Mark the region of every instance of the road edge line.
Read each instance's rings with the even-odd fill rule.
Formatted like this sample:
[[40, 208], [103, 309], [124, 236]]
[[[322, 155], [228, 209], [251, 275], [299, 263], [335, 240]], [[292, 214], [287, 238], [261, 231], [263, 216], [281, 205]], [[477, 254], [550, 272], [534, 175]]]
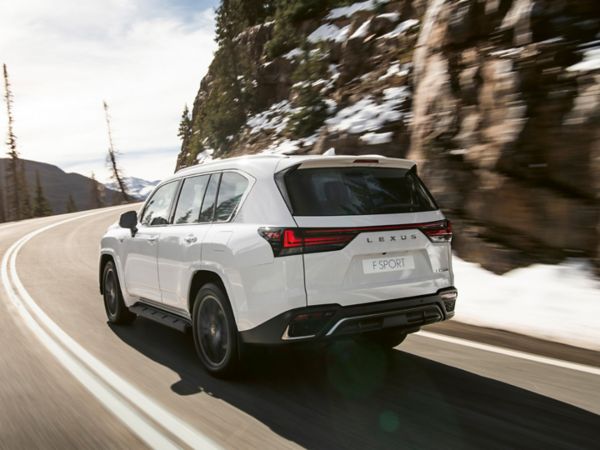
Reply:
[[18, 275], [16, 260], [19, 252], [25, 244], [38, 235], [51, 229], [73, 221], [109, 212], [105, 210], [90, 213], [70, 218], [50, 224], [27, 234], [13, 244], [15, 248], [11, 255], [10, 264], [16, 290], [26, 304], [41, 323], [77, 358], [109, 386], [142, 411], [149, 417], [166, 430], [173, 434], [176, 438], [193, 448], [221, 448], [208, 437], [169, 411], [129, 382], [124, 379], [86, 350], [52, 320], [33, 299], [23, 285]]
[[600, 368], [586, 365], [538, 355], [530, 353], [478, 342], [456, 337], [441, 334], [428, 331], [420, 331], [415, 334], [430, 339], [434, 339], [480, 350], [535, 362], [594, 375], [600, 375]]

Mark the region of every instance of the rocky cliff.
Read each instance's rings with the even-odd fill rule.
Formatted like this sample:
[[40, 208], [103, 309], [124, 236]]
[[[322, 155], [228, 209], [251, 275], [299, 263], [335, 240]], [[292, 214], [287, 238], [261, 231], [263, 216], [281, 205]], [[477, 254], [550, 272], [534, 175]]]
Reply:
[[240, 125], [222, 139], [214, 139], [215, 131], [205, 125], [215, 107], [215, 92], [223, 77], [214, 63], [201, 84], [193, 109], [191, 137], [185, 140], [178, 161], [180, 167], [208, 158], [261, 152], [322, 153], [332, 148], [339, 154], [381, 154], [418, 160], [421, 174], [457, 227], [455, 248], [459, 255], [500, 273], [532, 262], [555, 262], [568, 257], [586, 257], [600, 264], [600, 2], [593, 0], [428, 0], [381, 1], [369, 0], [320, 12], [317, 16], [294, 22], [291, 37], [297, 47], [274, 53], [272, 42], [281, 39], [281, 26], [271, 20], [245, 29], [231, 40], [238, 53], [248, 59], [247, 70], [238, 76], [252, 92], [252, 100], [242, 113]]

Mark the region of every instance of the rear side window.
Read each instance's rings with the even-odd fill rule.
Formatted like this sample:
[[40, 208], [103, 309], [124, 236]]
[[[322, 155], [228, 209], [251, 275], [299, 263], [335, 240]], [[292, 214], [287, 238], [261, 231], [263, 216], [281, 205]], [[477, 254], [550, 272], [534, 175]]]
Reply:
[[198, 223], [200, 220], [200, 212], [204, 195], [211, 175], [204, 175], [185, 179], [184, 183], [182, 187], [174, 217], [174, 224], [183, 224]]
[[200, 222], [211, 222], [213, 219], [217, 193], [221, 174], [214, 174], [210, 176], [210, 180], [208, 184], [202, 205], [201, 209], [200, 218]]
[[219, 190], [218, 199], [216, 210], [216, 221], [228, 221], [236, 210], [248, 186], [248, 180], [243, 176], [237, 173], [230, 172], [223, 173]]
[[285, 184], [294, 216], [334, 216], [388, 214], [433, 211], [438, 209], [433, 199], [414, 171], [400, 168], [345, 167], [331, 168], [297, 169], [285, 175]]

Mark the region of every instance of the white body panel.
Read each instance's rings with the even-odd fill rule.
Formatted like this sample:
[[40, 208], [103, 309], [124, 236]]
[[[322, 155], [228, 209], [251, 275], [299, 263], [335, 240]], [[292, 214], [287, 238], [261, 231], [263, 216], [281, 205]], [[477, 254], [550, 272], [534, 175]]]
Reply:
[[123, 280], [129, 294], [133, 296], [140, 297], [156, 301], [160, 301], [160, 290], [158, 278], [157, 260], [158, 250], [158, 241], [163, 227], [151, 228], [139, 225], [137, 234], [133, 237], [129, 236], [122, 241], [121, 261], [124, 276]]
[[158, 278], [161, 296], [161, 302], [180, 311], [187, 312], [188, 294], [191, 280], [195, 271], [202, 259], [202, 244], [207, 233], [212, 224], [195, 224], [193, 225], [175, 225], [167, 227], [161, 234], [158, 244]]
[[[257, 232], [260, 227], [352, 227], [421, 223], [445, 219], [440, 211], [422, 213], [332, 217], [293, 217], [275, 181], [275, 173], [298, 164], [308, 167], [350, 166], [357, 157], [297, 157], [265, 156], [240, 158], [218, 161], [180, 171], [165, 182], [197, 175], [229, 171], [241, 173], [251, 181], [234, 216], [229, 222], [139, 227], [135, 237], [128, 231], [113, 225], [102, 239], [102, 253], [112, 256], [116, 264], [126, 305], [130, 306], [142, 299], [153, 300], [184, 316], [190, 317], [190, 288], [194, 275], [199, 271], [209, 271], [220, 277], [226, 290], [240, 331], [251, 329], [284, 312], [309, 305], [330, 304], [350, 305], [429, 294], [452, 285], [453, 281], [449, 243], [434, 244], [418, 230], [410, 230], [361, 233], [342, 250], [275, 257], [271, 245]], [[365, 260], [409, 254], [415, 269], [364, 274], [363, 264]], [[409, 161], [377, 157], [385, 167], [410, 168], [415, 164]], [[407, 240], [388, 241], [392, 235], [416, 236]]]
[[[453, 280], [450, 247], [448, 243], [434, 244], [418, 229], [376, 232], [364, 232], [358, 235], [343, 250], [328, 252], [305, 254], [305, 275], [308, 305], [335, 303], [343, 306], [431, 294], [445, 287], [452, 286]], [[427, 223], [445, 219], [440, 211], [415, 213], [360, 216], [294, 217], [300, 227], [361, 227]], [[391, 256], [409, 256], [415, 267], [407, 270], [376, 273], [365, 273], [362, 261]]]

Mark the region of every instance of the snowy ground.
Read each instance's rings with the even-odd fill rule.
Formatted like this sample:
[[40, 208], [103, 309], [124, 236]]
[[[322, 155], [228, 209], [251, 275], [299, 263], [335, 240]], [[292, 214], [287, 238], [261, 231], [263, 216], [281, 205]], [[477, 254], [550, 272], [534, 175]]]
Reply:
[[455, 320], [465, 323], [510, 331], [535, 337], [600, 351], [600, 280], [594, 277], [592, 270], [586, 263], [578, 260], [572, 260], [559, 265], [537, 265], [512, 271], [502, 276], [496, 275], [483, 269], [477, 264], [470, 263], [454, 257], [455, 284], [459, 291]]

